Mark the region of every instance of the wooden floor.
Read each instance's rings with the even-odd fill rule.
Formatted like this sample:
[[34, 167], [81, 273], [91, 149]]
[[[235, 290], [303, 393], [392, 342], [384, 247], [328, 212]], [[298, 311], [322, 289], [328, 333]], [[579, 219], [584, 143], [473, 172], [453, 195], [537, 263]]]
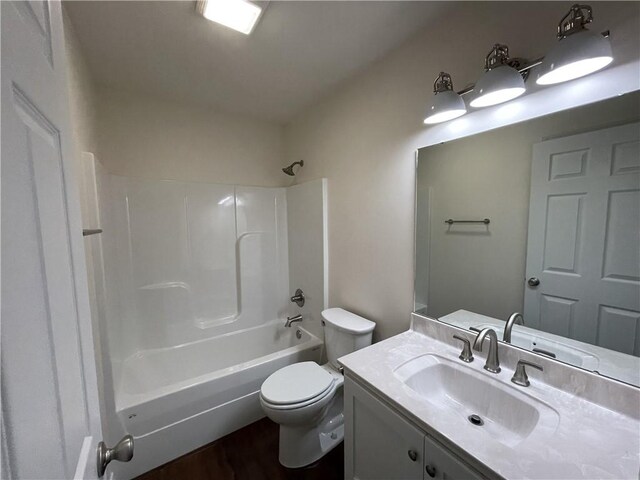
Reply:
[[343, 478], [344, 464], [342, 443], [312, 467], [301, 469], [286, 469], [278, 463], [278, 438], [279, 426], [270, 420], [265, 418], [199, 449], [155, 469], [140, 476], [135, 480], [292, 480], [337, 480]]

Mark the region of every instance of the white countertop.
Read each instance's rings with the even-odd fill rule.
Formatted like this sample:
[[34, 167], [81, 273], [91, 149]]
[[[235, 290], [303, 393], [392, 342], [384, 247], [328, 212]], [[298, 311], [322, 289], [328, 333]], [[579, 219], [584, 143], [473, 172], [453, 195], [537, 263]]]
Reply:
[[[439, 436], [456, 445], [485, 466], [507, 479], [638, 479], [640, 470], [640, 389], [604, 378], [549, 359], [538, 360], [545, 365], [545, 372], [530, 371], [531, 386], [526, 388], [515, 386], [510, 382], [516, 358], [526, 358], [530, 354], [537, 363], [538, 356], [507, 345], [499, 345], [502, 371], [496, 375], [483, 370], [485, 353], [475, 352], [476, 361], [465, 365], [469, 368], [503, 382], [517, 394], [528, 394], [545, 403], [559, 413], [559, 422], [554, 432], [542, 438], [535, 435], [512, 447], [507, 446], [473, 430], [476, 427], [463, 428], [442, 412], [435, 409], [394, 374], [394, 370], [413, 358], [429, 353], [457, 360], [460, 350], [457, 344], [448, 343], [448, 338], [454, 333], [462, 334], [460, 330], [433, 320], [414, 316], [413, 329], [341, 358], [346, 374], [354, 376], [372, 389], [427, 432]], [[613, 403], [605, 405], [588, 400], [595, 398], [612, 398]], [[552, 384], [560, 379], [568, 387], [560, 389]], [[550, 382], [545, 384], [545, 374], [550, 376]], [[426, 335], [429, 331], [436, 332], [432, 336]], [[602, 392], [587, 391], [599, 388]]]

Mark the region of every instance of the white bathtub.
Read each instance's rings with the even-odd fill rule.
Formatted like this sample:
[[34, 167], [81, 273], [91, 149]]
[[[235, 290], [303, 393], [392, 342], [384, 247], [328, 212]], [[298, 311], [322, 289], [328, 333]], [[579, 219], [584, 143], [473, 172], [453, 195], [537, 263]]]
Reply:
[[116, 393], [116, 410], [126, 431], [135, 437], [135, 458], [128, 464], [119, 464], [120, 477], [131, 478], [236, 430], [263, 417], [258, 397], [261, 384], [269, 375], [284, 366], [301, 361], [320, 361], [323, 342], [300, 327], [285, 328], [282, 322], [278, 321], [241, 331], [176, 347], [138, 352], [124, 361], [120, 370], [120, 379]]

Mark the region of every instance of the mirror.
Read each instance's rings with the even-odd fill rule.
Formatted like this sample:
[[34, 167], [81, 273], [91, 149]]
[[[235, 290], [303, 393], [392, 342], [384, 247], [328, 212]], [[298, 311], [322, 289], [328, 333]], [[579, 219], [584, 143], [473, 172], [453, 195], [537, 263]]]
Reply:
[[521, 313], [512, 328], [509, 343], [640, 387], [640, 92], [636, 92], [418, 150], [416, 201], [415, 311], [467, 329], [494, 328], [503, 341], [508, 319], [515, 313]]

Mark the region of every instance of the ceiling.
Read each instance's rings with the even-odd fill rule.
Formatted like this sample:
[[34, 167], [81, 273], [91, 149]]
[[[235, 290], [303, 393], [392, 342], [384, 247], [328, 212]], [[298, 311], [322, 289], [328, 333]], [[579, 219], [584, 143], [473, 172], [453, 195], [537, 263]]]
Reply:
[[442, 16], [449, 7], [445, 2], [354, 1], [350, 2], [315, 2], [271, 1], [252, 34], [247, 36], [206, 20], [195, 12], [195, 1], [75, 1], [64, 3], [95, 81], [102, 86], [146, 93], [208, 106], [223, 111], [284, 123], [340, 83], [399, 45], [430, 22]]

